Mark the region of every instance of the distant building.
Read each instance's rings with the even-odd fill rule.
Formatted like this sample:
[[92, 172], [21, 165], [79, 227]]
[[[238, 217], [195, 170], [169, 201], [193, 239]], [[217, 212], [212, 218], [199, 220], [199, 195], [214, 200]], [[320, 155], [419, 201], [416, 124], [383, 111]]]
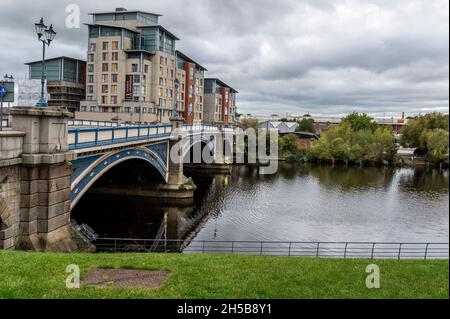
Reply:
[[185, 123], [190, 124], [201, 122], [203, 121], [204, 95], [204, 72], [208, 70], [178, 50], [176, 53], [177, 61], [177, 77], [180, 84], [177, 100], [177, 109], [180, 110], [181, 116], [185, 119]]
[[[57, 106], [66, 107], [69, 111], [73, 112], [79, 109], [81, 100], [85, 99], [85, 85], [86, 81], [85, 77], [86, 71], [86, 61], [63, 56], [45, 60], [45, 65], [47, 85], [47, 90], [50, 97], [48, 101], [49, 106]], [[29, 68], [29, 80], [40, 80], [42, 75], [42, 60], [26, 63]]]
[[215, 78], [207, 78], [205, 81], [204, 106], [204, 121], [210, 123], [222, 123], [226, 125], [235, 124], [236, 122], [236, 97], [237, 91], [219, 79]]

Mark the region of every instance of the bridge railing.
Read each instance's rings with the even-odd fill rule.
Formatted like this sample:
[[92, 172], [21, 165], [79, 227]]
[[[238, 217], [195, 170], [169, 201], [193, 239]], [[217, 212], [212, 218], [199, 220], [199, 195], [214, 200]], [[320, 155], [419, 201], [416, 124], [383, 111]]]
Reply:
[[449, 243], [417, 243], [383, 242], [290, 242], [268, 241], [218, 241], [196, 240], [189, 241], [177, 240], [153, 239], [97, 238], [93, 243], [99, 251], [120, 252], [161, 252], [210, 253], [243, 254], [261, 256], [276, 256], [322, 258], [359, 259], [425, 259], [449, 259]]
[[183, 127], [183, 131], [188, 132], [213, 132], [218, 131], [218, 130], [217, 126], [209, 125], [201, 125], [195, 124], [197, 125], [184, 125]]
[[74, 120], [69, 120], [68, 123], [69, 126], [74, 126], [81, 127], [85, 126], [94, 127], [116, 127], [135, 126], [146, 126], [143, 124], [138, 124], [124, 123], [108, 121], [88, 120], [80, 120], [76, 119]]
[[69, 128], [68, 133], [68, 137], [69, 149], [74, 150], [121, 143], [142, 140], [156, 138], [161, 138], [170, 136], [172, 129], [172, 125], [151, 125], [149, 126], [131, 126], [102, 128], [99, 127], [95, 128]]

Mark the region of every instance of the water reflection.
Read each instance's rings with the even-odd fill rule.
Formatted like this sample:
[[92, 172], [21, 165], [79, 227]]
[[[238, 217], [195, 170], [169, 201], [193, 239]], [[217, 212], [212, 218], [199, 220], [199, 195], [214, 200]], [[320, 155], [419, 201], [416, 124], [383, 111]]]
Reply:
[[185, 207], [165, 205], [147, 199], [90, 194], [81, 200], [73, 213], [77, 221], [89, 224], [102, 237], [154, 238], [183, 240], [187, 243], [192, 239], [208, 240], [339, 241], [378, 241], [435, 242], [448, 241], [448, 211], [449, 207], [448, 184], [448, 171], [431, 169], [353, 168], [322, 166], [297, 166], [282, 164], [277, 175], [261, 176], [255, 167], [237, 166], [233, 168], [231, 175], [210, 175], [197, 171], [186, 171], [186, 175], [193, 178], [198, 188], [195, 194], [194, 205]]

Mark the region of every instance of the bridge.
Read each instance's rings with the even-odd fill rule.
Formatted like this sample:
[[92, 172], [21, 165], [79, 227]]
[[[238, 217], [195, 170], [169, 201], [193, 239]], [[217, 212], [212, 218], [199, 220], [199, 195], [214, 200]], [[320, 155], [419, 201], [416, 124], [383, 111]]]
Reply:
[[55, 108], [17, 107], [11, 109], [8, 129], [0, 132], [0, 249], [22, 249], [44, 251], [73, 251], [92, 250], [90, 243], [86, 242], [71, 223], [71, 212], [80, 200], [101, 177], [120, 164], [131, 160], [145, 162], [149, 169], [158, 173], [162, 182], [151, 194], [163, 198], [192, 198], [196, 186], [184, 176], [184, 164], [192, 159], [192, 151], [210, 155], [210, 160], [196, 162], [200, 167], [230, 170], [229, 159], [224, 153], [225, 149], [232, 150], [232, 142], [225, 137], [234, 131], [223, 126], [193, 125], [183, 125], [183, 119], [173, 118], [170, 125], [136, 125], [108, 122], [69, 120], [71, 114], [64, 110]]

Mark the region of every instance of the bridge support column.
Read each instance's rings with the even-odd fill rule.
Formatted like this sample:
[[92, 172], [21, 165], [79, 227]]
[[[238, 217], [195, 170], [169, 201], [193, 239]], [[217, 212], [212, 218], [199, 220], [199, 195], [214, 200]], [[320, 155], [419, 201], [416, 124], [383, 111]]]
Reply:
[[[219, 131], [216, 135], [215, 138], [214, 161], [214, 165], [204, 165], [204, 169], [221, 173], [227, 173], [231, 172], [231, 168], [232, 160], [233, 155], [232, 150], [226, 150], [230, 152], [226, 152], [225, 145], [225, 141], [226, 137], [224, 127], [222, 123], [219, 123], [218, 126]], [[230, 158], [231, 155], [231, 160]]]
[[187, 179], [184, 175], [183, 167], [184, 163], [183, 153], [183, 142], [182, 144], [183, 133], [182, 129], [183, 127], [184, 119], [180, 117], [175, 117], [170, 119], [172, 126], [172, 132], [171, 136], [169, 140], [169, 148], [168, 152], [169, 156], [168, 163], [168, 170], [167, 184], [162, 186], [162, 190], [167, 191], [171, 191], [175, 192], [180, 191], [192, 191], [192, 198], [194, 195], [194, 191], [196, 187], [192, 180]]
[[92, 250], [92, 246], [86, 243], [80, 235], [72, 226], [70, 222], [70, 178], [73, 171], [70, 162], [76, 155], [68, 149], [67, 124], [70, 113], [61, 109], [26, 107], [11, 108], [12, 128], [25, 133], [23, 144], [23, 151], [21, 155], [20, 180], [20, 196], [18, 220], [18, 233], [16, 239], [16, 248], [28, 250], [49, 251], [69, 251]]

